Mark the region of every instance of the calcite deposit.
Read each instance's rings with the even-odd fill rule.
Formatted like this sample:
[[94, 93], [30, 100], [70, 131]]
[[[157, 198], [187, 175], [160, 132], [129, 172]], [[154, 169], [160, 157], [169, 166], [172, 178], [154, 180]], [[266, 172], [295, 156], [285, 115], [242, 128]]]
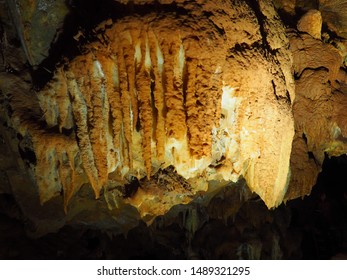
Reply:
[[[279, 205], [285, 195], [290, 175], [289, 160], [294, 129], [291, 110], [294, 97], [291, 58], [284, 29], [270, 1], [261, 1], [253, 7], [242, 1], [194, 2], [176, 1], [176, 5], [186, 13], [166, 12], [148, 13], [140, 17], [135, 14], [105, 21], [95, 28], [95, 40], [81, 47], [81, 54], [58, 66], [52, 79], [37, 95], [40, 112], [40, 119], [27, 121], [20, 112], [16, 112], [18, 129], [23, 136], [31, 140], [36, 162], [29, 166], [38, 187], [42, 204], [63, 192], [66, 212], [72, 196], [85, 184], [90, 184], [97, 199], [103, 192], [107, 197], [110, 191], [118, 203], [130, 203], [138, 209], [142, 216], [163, 214], [174, 205], [191, 201], [199, 193], [245, 178], [251, 190], [259, 194], [269, 208]], [[158, 194], [163, 192], [156, 181], [164, 170], [167, 177], [180, 178], [181, 187], [172, 183], [165, 191], [165, 207], [158, 206]], [[126, 186], [137, 180], [140, 186], [130, 195], [126, 195]], [[173, 1], [162, 1], [161, 5], [168, 5]]]
[[319, 9], [321, 10], [323, 18], [330, 30], [337, 33], [340, 37], [347, 38], [347, 22], [346, 17], [347, 13], [346, 11], [347, 5], [346, 1], [342, 0], [320, 0], [318, 1], [319, 5]]
[[[3, 241], [0, 245], [0, 256], [20, 257], [15, 251], [29, 243], [20, 237], [44, 237], [47, 243], [33, 242], [33, 251], [44, 253], [38, 258], [74, 256], [93, 257], [87, 253], [91, 248], [98, 258], [132, 258], [162, 256], [176, 258], [264, 258], [331, 257], [340, 243], [345, 247], [344, 224], [338, 225], [336, 221], [343, 220], [346, 194], [342, 183], [337, 187], [338, 198], [330, 199], [335, 178], [335, 166], [346, 160], [347, 146], [347, 85], [346, 0], [219, 0], [107, 0], [93, 1], [9, 0], [0, 2], [0, 227]], [[305, 207], [298, 200], [269, 211], [284, 202], [309, 195], [323, 166], [325, 170]], [[297, 255], [308, 248], [314, 248], [315, 254]], [[329, 183], [322, 191], [322, 180]]]
[[339, 156], [347, 153], [346, 138], [346, 115], [347, 98], [345, 93], [346, 85], [346, 72], [341, 67], [343, 63], [343, 57], [341, 51], [332, 45], [317, 40], [306, 34], [298, 34], [294, 32], [290, 34], [290, 47], [293, 54], [294, 70], [297, 77], [296, 84], [296, 98], [294, 103], [293, 110], [295, 121], [295, 133], [291, 158], [292, 175], [290, 186], [286, 195], [286, 199], [292, 199], [310, 194], [312, 188], [315, 184], [323, 163], [325, 156]]
[[316, 10], [309, 10], [299, 21], [297, 27], [298, 31], [305, 32], [309, 34], [313, 37], [317, 39], [321, 39], [322, 21], [322, 17], [320, 11]]

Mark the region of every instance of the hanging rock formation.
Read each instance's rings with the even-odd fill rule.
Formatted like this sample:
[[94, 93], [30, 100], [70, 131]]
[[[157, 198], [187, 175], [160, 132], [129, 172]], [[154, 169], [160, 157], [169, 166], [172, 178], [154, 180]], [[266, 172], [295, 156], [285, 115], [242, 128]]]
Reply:
[[[345, 1], [341, 0], [256, 0], [211, 1], [207, 0], [116, 0], [82, 1], [19, 0], [0, 2], [0, 224], [2, 240], [0, 255], [28, 257], [15, 253], [29, 242], [40, 258], [74, 256], [92, 257], [88, 253], [89, 245], [100, 243], [94, 248], [96, 258], [137, 258], [150, 249], [149, 257], [160, 256], [179, 258], [298, 258], [305, 245], [312, 244], [319, 259], [330, 257], [337, 243], [344, 244], [343, 225], [337, 225], [338, 217], [345, 220], [342, 211], [346, 195], [342, 184], [337, 199], [329, 197], [332, 177], [325, 192], [320, 183], [302, 207], [298, 200], [268, 212], [282, 202], [309, 195], [323, 166], [331, 168], [330, 177], [336, 167], [331, 162], [345, 161], [346, 157], [326, 161], [327, 157], [345, 155], [347, 151], [346, 107], [347, 77], [346, 73], [347, 59]], [[38, 247], [38, 242], [22, 238], [23, 228], [29, 237], [41, 237], [46, 241]], [[278, 8], [286, 27], [286, 31], [271, 2]], [[322, 242], [321, 227], [328, 242]], [[96, 232], [102, 232], [103, 238], [95, 238]]]
[[[134, 177], [140, 180], [144, 177], [150, 178], [161, 169], [170, 166], [191, 185], [194, 193], [207, 190], [209, 181], [237, 181], [241, 176], [245, 177], [251, 189], [260, 195], [270, 208], [281, 203], [286, 190], [289, 173], [289, 158], [293, 133], [293, 120], [291, 114], [291, 94], [293, 98], [290, 68], [290, 56], [285, 50], [287, 43], [283, 33], [282, 38], [270, 33], [264, 39], [255, 26], [249, 26], [249, 36], [244, 36], [245, 29], [238, 32], [234, 23], [229, 21], [227, 15], [215, 15], [207, 17], [202, 14], [193, 17], [181, 15], [177, 17], [169, 14], [162, 18], [156, 14], [149, 14], [140, 18], [134, 16], [121, 19], [113, 23], [107, 22], [100, 41], [85, 46], [84, 53], [57, 70], [54, 79], [37, 95], [48, 128], [59, 128], [59, 134], [46, 136], [47, 145], [42, 145], [45, 138], [30, 130], [38, 160], [34, 170], [40, 191], [41, 201], [45, 202], [63, 189], [67, 204], [71, 196], [85, 181], [80, 179], [75, 167], [81, 163], [97, 199], [102, 188], [124, 185]], [[211, 6], [207, 2], [199, 8], [215, 14], [220, 6], [226, 14], [241, 13], [225, 2]], [[63, 137], [62, 131], [72, 129], [77, 138], [76, 142], [70, 143], [71, 137]], [[143, 200], [150, 199], [147, 195], [129, 201], [140, 209]], [[256, 20], [256, 16], [248, 6], [244, 4], [238, 6]], [[264, 28], [281, 27], [275, 20], [265, 22]], [[264, 5], [264, 11], [270, 19], [276, 15]], [[264, 44], [265, 49], [256, 49], [257, 44]]]
[[[285, 31], [270, 0], [260, 0], [256, 3], [245, 1], [164, 1], [131, 1], [132, 9], [155, 9], [156, 5], [162, 5], [163, 11], [140, 13], [133, 12], [126, 16], [119, 15], [112, 20], [107, 20], [95, 27], [95, 37], [82, 47], [79, 54], [58, 65], [51, 80], [30, 98], [28, 87], [19, 92], [2, 84], [3, 93], [13, 96], [10, 116], [6, 116], [8, 125], [18, 133], [22, 154], [30, 154], [33, 158], [26, 168], [38, 189], [41, 205], [63, 196], [67, 220], [77, 213], [78, 198], [73, 198], [85, 186], [91, 186], [99, 205], [107, 206], [115, 220], [125, 219], [123, 210], [129, 204], [135, 207], [146, 221], [164, 214], [174, 205], [187, 203], [196, 197], [244, 178], [251, 190], [259, 195], [269, 208], [276, 207], [283, 201], [290, 177], [290, 158], [294, 129], [291, 104], [295, 98], [291, 56]], [[128, 8], [128, 1], [115, 1]]]

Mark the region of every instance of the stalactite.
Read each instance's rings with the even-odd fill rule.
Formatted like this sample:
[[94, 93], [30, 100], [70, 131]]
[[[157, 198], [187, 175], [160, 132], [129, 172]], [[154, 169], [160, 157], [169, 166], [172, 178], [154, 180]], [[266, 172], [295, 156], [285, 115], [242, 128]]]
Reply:
[[150, 53], [152, 64], [154, 79], [155, 83], [154, 86], [154, 90], [153, 94], [155, 107], [157, 111], [157, 115], [156, 126], [154, 130], [154, 136], [156, 143], [156, 148], [157, 156], [159, 161], [164, 161], [165, 145], [165, 117], [166, 113], [165, 98], [163, 84], [163, 69], [164, 59], [156, 36], [153, 31], [149, 30], [148, 34], [149, 42]]
[[123, 118], [122, 111], [120, 90], [118, 62], [115, 46], [111, 45], [110, 48], [110, 53], [108, 53], [108, 60], [104, 64], [106, 80], [106, 91], [107, 91], [111, 118], [112, 133], [110, 132], [112, 136], [113, 143], [114, 149], [111, 156], [113, 156], [115, 161], [114, 169], [119, 170], [121, 169], [123, 162], [123, 151], [121, 142], [123, 137], [122, 134]]
[[131, 148], [132, 138], [131, 112], [131, 100], [128, 89], [129, 88], [128, 83], [128, 75], [126, 71], [125, 60], [123, 49], [123, 46], [120, 45], [118, 48], [117, 59], [118, 57], [119, 76], [121, 99], [122, 113], [123, 119], [121, 136], [123, 134], [122, 141], [123, 162], [123, 166], [130, 168], [132, 161], [132, 152]]
[[30, 126], [28, 133], [30, 134], [37, 157], [37, 161], [34, 168], [39, 188], [40, 198], [41, 204], [49, 200], [63, 190], [64, 194], [64, 208], [67, 212], [67, 207], [70, 200], [79, 187], [88, 182], [78, 163], [80, 162], [79, 155], [79, 148], [73, 136], [66, 136], [62, 134], [49, 134], [37, 128]]
[[222, 81], [220, 77], [222, 75], [220, 66], [216, 66], [214, 73], [212, 73], [210, 80], [209, 88], [209, 92], [211, 92], [211, 95], [214, 96], [212, 106], [217, 109], [215, 109], [213, 118], [214, 120], [214, 127], [218, 127], [219, 125], [220, 120], [221, 116], [221, 104], [220, 100], [222, 99], [222, 91], [219, 89], [222, 88]]
[[141, 45], [142, 61], [139, 67], [139, 70], [136, 76], [136, 86], [138, 94], [140, 113], [139, 117], [141, 122], [142, 136], [143, 157], [145, 164], [147, 173], [147, 177], [150, 178], [151, 174], [152, 158], [151, 154], [152, 130], [153, 115], [151, 101], [151, 78], [150, 74], [152, 66], [151, 65], [150, 52], [148, 42], [147, 34], [143, 30], [141, 38], [142, 43]]
[[53, 84], [49, 83], [38, 95], [38, 98], [40, 106], [41, 107], [44, 119], [48, 127], [53, 127], [57, 125], [58, 125], [58, 114], [59, 114], [58, 110], [57, 99], [55, 98], [56, 92], [56, 91]]
[[67, 206], [74, 193], [75, 189], [74, 186], [74, 182], [72, 181], [72, 177], [74, 177], [74, 171], [73, 166], [72, 166], [70, 161], [65, 158], [67, 157], [66, 153], [62, 153], [60, 156], [59, 163], [60, 163], [58, 169], [59, 178], [61, 182], [63, 191], [64, 193], [64, 208], [65, 214], [67, 211]]
[[[120, 119], [119, 123], [119, 127], [121, 123], [121, 116], [119, 117], [115, 111], [114, 113], [114, 108], [115, 104], [119, 99], [117, 101], [118, 94], [118, 90], [115, 85], [115, 69], [114, 56], [109, 53], [99, 51], [96, 54], [97, 60], [101, 65], [103, 75], [101, 80], [103, 89], [105, 91], [103, 103], [102, 107], [103, 119], [103, 131], [106, 143], [105, 147], [102, 151], [104, 155], [107, 159], [107, 169], [101, 177], [103, 178], [103, 182], [106, 183], [107, 179], [109, 173], [115, 170], [120, 163], [117, 154], [120, 153], [116, 151], [115, 144], [116, 135], [120, 135], [115, 132], [117, 124], [116, 123], [116, 118]], [[118, 147], [119, 150], [119, 144]]]
[[186, 100], [185, 104], [187, 117], [187, 121], [189, 141], [190, 153], [195, 156], [197, 156], [199, 152], [196, 146], [196, 141], [199, 136], [195, 135], [198, 129], [197, 124], [198, 112], [196, 112], [196, 86], [197, 80], [196, 73], [197, 65], [198, 63], [196, 59], [189, 59], [187, 63], [187, 81]]
[[[83, 95], [78, 86], [78, 82], [75, 80], [75, 76], [72, 71], [66, 72], [69, 93], [71, 95], [74, 118], [77, 128], [78, 143], [80, 150], [84, 169], [89, 179], [91, 185], [95, 193], [95, 197], [99, 197], [99, 192], [100, 190], [98, 180], [98, 173], [95, 165], [91, 142], [89, 137], [88, 120], [88, 112], [87, 103]], [[84, 82], [80, 82], [81, 85]]]
[[186, 129], [185, 114], [183, 106], [183, 85], [182, 78], [180, 75], [181, 71], [180, 66], [181, 61], [180, 60], [184, 59], [184, 54], [180, 53], [181, 47], [178, 34], [173, 34], [171, 38], [175, 39], [169, 41], [163, 40], [161, 44], [161, 49], [162, 49], [165, 62], [164, 65], [164, 72], [163, 72], [165, 84], [165, 101], [167, 110], [166, 117], [166, 121], [167, 137], [172, 138], [179, 140], [184, 138], [186, 133]]
[[63, 128], [67, 129], [71, 129], [73, 126], [72, 112], [70, 100], [68, 95], [68, 91], [66, 78], [64, 72], [62, 68], [58, 68], [56, 75], [57, 86], [55, 87], [56, 89], [56, 100], [57, 102], [59, 115], [58, 119], [59, 130], [61, 133]]
[[125, 46], [124, 51], [126, 70], [128, 74], [128, 85], [131, 102], [131, 112], [132, 116], [131, 120], [132, 124], [132, 130], [136, 129], [136, 125], [138, 120], [138, 104], [136, 88], [135, 87], [136, 79], [135, 74], [136, 76], [136, 64], [141, 62], [136, 60], [135, 53], [134, 43], [139, 41], [139, 36], [138, 32], [132, 31], [134, 32], [126, 31], [123, 36], [122, 43], [123, 41]]
[[108, 176], [107, 151], [107, 137], [106, 128], [108, 125], [108, 120], [109, 114], [108, 110], [107, 95], [105, 85], [105, 75], [102, 68], [102, 62], [105, 62], [101, 55], [96, 51], [89, 69], [88, 70], [90, 78], [91, 84], [90, 84], [92, 108], [93, 112], [93, 118], [90, 123], [90, 139], [93, 151], [95, 164], [98, 174], [98, 184], [99, 192], [104, 184], [106, 183]]
[[[244, 66], [249, 57], [238, 56], [235, 60], [230, 56], [230, 46], [236, 43], [220, 30], [213, 30], [210, 20], [204, 19], [195, 26], [172, 18], [161, 18], [155, 21], [150, 17], [145, 20], [135, 16], [104, 25], [99, 29], [104, 33], [98, 40], [85, 45], [82, 54], [74, 58], [66, 65], [57, 69], [54, 79], [38, 94], [43, 115], [48, 127], [58, 126], [61, 135], [64, 128], [72, 130], [76, 137], [81, 160], [85, 174], [97, 197], [103, 187], [113, 184], [121, 186], [132, 181], [134, 177], [141, 181], [145, 176], [149, 179], [162, 170], [172, 166], [177, 174], [194, 185], [192, 193], [206, 190], [210, 181], [230, 182], [244, 176], [249, 184], [272, 205], [277, 205], [281, 199], [285, 182], [284, 177], [288, 172], [287, 164], [280, 165], [279, 161], [286, 162], [289, 156], [292, 119], [289, 117], [279, 125], [272, 120], [264, 124], [264, 130], [257, 130], [258, 122], [267, 115], [282, 116], [288, 114], [289, 105], [279, 107], [274, 98], [272, 84], [261, 80], [271, 78], [273, 68], [262, 66], [261, 77], [255, 77], [262, 88], [255, 88], [248, 81], [245, 86], [240, 76], [249, 78], [253, 70]], [[66, 193], [65, 200], [66, 205], [78, 187], [73, 179], [76, 173], [69, 157], [61, 150], [55, 155], [61, 164], [59, 168], [61, 185]], [[127, 202], [142, 208], [141, 215], [153, 211], [151, 204], [145, 203], [146, 199], [152, 201], [157, 193], [162, 191], [148, 183], [148, 190], [140, 189]], [[289, 139], [280, 138], [284, 144], [270, 153], [267, 147], [275, 144], [277, 138], [272, 136], [269, 146], [264, 133], [281, 128], [287, 124], [285, 136]], [[269, 169], [266, 164], [269, 159], [274, 163], [277, 174], [263, 175], [263, 170]], [[269, 63], [261, 54], [257, 54], [259, 61]], [[188, 201], [188, 196], [181, 196], [179, 204]], [[266, 190], [260, 191], [261, 185], [266, 185]], [[275, 184], [277, 189], [273, 193], [271, 187]], [[40, 188], [50, 188], [43, 184]], [[166, 198], [172, 203], [175, 199]], [[256, 119], [251, 114], [258, 114]], [[266, 144], [260, 145], [261, 140]]]
[[196, 129], [192, 134], [191, 132], [190, 144], [194, 149], [194, 153], [197, 157], [208, 156], [211, 154], [211, 133], [214, 121], [214, 112], [216, 108], [213, 108], [213, 100], [214, 98], [208, 90], [209, 79], [210, 77], [208, 61], [206, 67], [203, 62], [200, 62], [196, 70], [198, 83], [196, 83], [195, 98], [195, 104], [194, 127]]
[[184, 105], [183, 79], [185, 78], [183, 76], [185, 64], [185, 54], [184, 47], [182, 44], [181, 39], [177, 36], [175, 42], [172, 46], [173, 57], [174, 61], [173, 70], [174, 68], [173, 76], [174, 74], [173, 81], [174, 91], [171, 95], [168, 91], [167, 96], [167, 103], [172, 102], [172, 110], [168, 109], [168, 118], [172, 117], [172, 120], [176, 122], [176, 130], [181, 132], [182, 136], [178, 133], [178, 138], [186, 136], [186, 130], [187, 132], [186, 123], [186, 117]]

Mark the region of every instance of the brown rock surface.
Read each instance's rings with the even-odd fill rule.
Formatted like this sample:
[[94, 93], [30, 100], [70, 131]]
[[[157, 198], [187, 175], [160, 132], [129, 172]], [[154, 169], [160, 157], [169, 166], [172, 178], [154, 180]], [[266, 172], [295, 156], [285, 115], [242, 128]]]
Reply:
[[280, 9], [284, 11], [289, 14], [293, 15], [295, 14], [295, 10], [297, 2], [296, 0], [274, 0], [274, 4], [277, 9]]
[[[285, 30], [270, 1], [138, 0], [137, 1], [76, 1], [70, 27], [76, 31], [76, 37], [63, 30], [66, 46], [63, 59], [56, 57], [58, 45], [50, 41], [52, 33], [41, 35], [37, 19], [26, 29], [29, 35], [24, 41], [27, 53], [47, 55], [47, 46], [52, 43], [47, 61], [36, 69], [30, 69], [10, 21], [5, 2], [0, 2], [0, 183], [1, 256], [27, 258], [18, 252], [29, 245], [39, 258], [69, 256], [61, 254], [64, 250], [75, 256], [87, 256], [90, 244], [97, 258], [135, 258], [147, 251], [151, 258], [165, 247], [160, 256], [198, 258], [296, 258], [307, 239], [294, 225], [298, 222], [307, 234], [313, 223], [312, 238], [318, 258], [328, 257], [326, 247], [333, 253], [332, 232], [338, 241], [336, 217], [343, 219], [346, 195], [342, 185], [338, 199], [332, 200], [317, 186], [304, 207], [296, 200], [273, 211], [266, 210], [286, 200], [309, 195], [324, 162], [324, 170], [336, 158], [325, 162], [325, 156], [338, 156], [346, 153], [347, 125], [346, 105], [347, 76], [345, 69], [346, 44], [341, 38], [324, 36], [324, 43], [318, 39], [318, 28], [314, 31], [303, 18], [299, 25], [300, 33], [289, 33], [293, 59], [288, 50], [289, 44]], [[314, 9], [327, 10], [328, 1], [321, 1], [321, 8], [316, 1], [289, 0], [276, 2], [277, 7], [292, 15]], [[44, 236], [42, 246], [32, 240], [23, 241], [24, 228], [29, 236]], [[39, 83], [51, 70], [54, 75], [42, 89], [34, 90]], [[53, 1], [17, 1], [37, 8], [37, 3], [54, 3]], [[91, 228], [102, 232], [102, 242], [96, 243]], [[329, 241], [323, 244], [317, 230], [323, 227]], [[331, 165], [327, 181], [329, 194], [335, 165]], [[30, 23], [30, 15], [41, 14], [30, 8], [23, 17]], [[57, 231], [64, 226], [63, 232], [52, 239], [48, 233]], [[342, 5], [342, 1], [331, 1], [335, 6]], [[344, 11], [336, 11], [339, 21]], [[82, 16], [89, 23], [75, 19]], [[295, 94], [292, 67], [295, 72]], [[18, 228], [17, 219], [25, 225]], [[294, 131], [292, 113], [295, 119], [295, 136]], [[344, 208], [337, 207], [339, 200]], [[143, 252], [138, 256], [136, 248]]]
[[62, 28], [64, 19], [68, 12], [68, 9], [64, 1], [36, 0], [20, 0], [16, 1], [7, 1], [7, 2], [11, 16], [15, 23], [18, 33], [19, 38], [21, 42], [29, 63], [32, 65], [39, 65], [49, 54], [51, 43], [58, 39]]
[[346, 20], [347, 12], [347, 5], [346, 1], [342, 0], [319, 0], [319, 8], [322, 14], [324, 22], [326, 22], [328, 26], [329, 29], [333, 31], [339, 36], [344, 37], [342, 38], [347, 38], [347, 18]]
[[290, 45], [293, 55], [295, 73], [298, 77], [296, 84], [296, 97], [293, 108], [295, 123], [295, 133], [291, 158], [291, 162], [292, 174], [290, 186], [286, 195], [286, 199], [291, 199], [310, 194], [311, 190], [315, 183], [322, 166], [325, 154], [329, 156], [338, 156], [347, 153], [346, 138], [346, 116], [347, 97], [344, 92], [346, 87], [346, 75], [345, 70], [341, 69], [342, 63], [342, 58], [338, 50], [331, 45], [315, 40], [307, 35], [290, 34]]
[[[146, 13], [140, 17], [135, 13], [104, 22], [95, 29], [96, 38], [81, 48], [81, 53], [57, 68], [53, 79], [33, 98], [28, 98], [28, 84], [18, 92], [1, 83], [3, 93], [14, 97], [11, 104], [12, 114], [6, 116], [8, 125], [20, 135], [19, 145], [33, 157], [26, 168], [39, 190], [40, 202], [51, 206], [51, 201], [59, 201], [63, 192], [66, 218], [58, 220], [62, 223], [73, 218], [79, 211], [78, 201], [90, 201], [80, 195], [89, 184], [99, 200], [88, 203], [92, 215], [86, 219], [91, 223], [104, 215], [122, 223], [124, 229], [138, 218], [130, 211], [130, 217], [124, 214], [130, 209], [127, 204], [133, 205], [147, 221], [158, 215], [165, 214], [172, 206], [188, 202], [205, 191], [219, 188], [244, 177], [251, 190], [259, 194], [269, 208], [275, 207], [281, 203], [287, 189], [289, 174], [289, 160], [293, 135], [292, 101], [295, 97], [290, 55], [285, 31], [270, 1], [262, 1], [251, 5], [237, 0], [214, 3], [210, 1], [159, 1], [163, 5], [177, 5], [181, 12], [177, 13], [168, 8], [164, 12]], [[151, 1], [133, 1], [133, 5], [141, 5]], [[107, 216], [105, 209], [112, 211]]]
[[298, 23], [297, 28], [299, 31], [309, 33], [313, 38], [317, 39], [321, 39], [322, 19], [322, 17], [320, 11], [316, 10], [309, 10], [307, 13], [302, 16]]
[[[190, 181], [194, 192], [207, 189], [206, 181], [235, 181], [241, 176], [245, 177], [251, 189], [259, 194], [270, 208], [280, 204], [286, 189], [288, 173], [288, 162], [293, 132], [290, 101], [293, 96], [290, 68], [290, 57], [285, 49], [287, 43], [283, 28], [278, 22], [274, 10], [261, 1], [259, 7], [268, 20], [262, 23], [266, 32], [265, 45], [270, 51], [278, 49], [279, 55], [271, 57], [282, 62], [277, 64], [270, 61], [263, 54], [255, 52], [247, 47], [261, 38], [262, 33], [254, 33], [256, 26], [246, 26], [254, 35], [244, 36], [242, 31], [235, 30], [235, 24], [226, 17], [218, 13], [218, 7], [223, 7], [224, 14], [239, 12], [224, 2], [214, 6], [203, 0], [200, 9], [209, 10], [215, 15], [209, 18], [199, 15], [192, 17], [181, 16], [175, 20], [170, 14], [164, 19], [152, 14], [140, 18], [132, 17], [119, 20], [104, 31], [104, 41], [85, 46], [86, 55], [74, 58], [64, 70], [60, 69], [56, 78], [38, 95], [42, 110], [49, 113], [45, 119], [48, 126], [69, 129], [63, 121], [72, 117], [60, 117], [61, 109], [70, 106], [77, 130], [81, 158], [84, 170], [98, 198], [102, 186], [108, 185], [108, 174], [118, 179], [112, 184], [122, 185], [134, 177], [140, 180], [145, 174], [149, 178], [160, 169], [172, 165], [179, 175]], [[57, 100], [55, 92], [57, 87], [69, 91], [72, 105], [66, 105], [68, 98]], [[235, 52], [228, 59], [228, 48], [242, 47], [240, 54]], [[74, 155], [67, 157], [67, 165], [71, 164], [70, 158], [76, 162], [77, 149]], [[112, 99], [115, 94], [121, 101], [121, 108]], [[248, 7], [249, 17], [255, 16]], [[247, 10], [247, 6], [240, 5], [238, 8]], [[109, 118], [109, 114], [122, 119]], [[46, 174], [52, 180], [57, 177]], [[258, 76], [252, 77], [256, 70]], [[193, 11], [198, 14], [199, 8]], [[135, 205], [140, 208], [141, 202]]]

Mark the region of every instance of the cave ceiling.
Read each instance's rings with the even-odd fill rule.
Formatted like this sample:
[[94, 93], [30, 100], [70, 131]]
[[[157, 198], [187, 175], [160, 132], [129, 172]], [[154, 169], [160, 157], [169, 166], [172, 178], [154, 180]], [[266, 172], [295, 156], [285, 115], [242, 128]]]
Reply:
[[[176, 0], [120, 1], [83, 2], [9, 0], [1, 4], [1, 70], [0, 74], [2, 150], [0, 168], [4, 177], [0, 192], [13, 195], [21, 210], [34, 225], [31, 233], [38, 236], [58, 229], [67, 224], [80, 225], [126, 232], [142, 220], [149, 224], [158, 216], [180, 212], [176, 208], [190, 203], [207, 205], [219, 190], [229, 186], [241, 189], [238, 204], [257, 195], [270, 210], [283, 202], [310, 194], [326, 156], [339, 156], [347, 153], [347, 92], [346, 57], [347, 20], [344, 15], [344, 1], [275, 1], [268, 0], [248, 1], [192, 1]], [[230, 205], [231, 209], [230, 213], [237, 211], [237, 206]]]

